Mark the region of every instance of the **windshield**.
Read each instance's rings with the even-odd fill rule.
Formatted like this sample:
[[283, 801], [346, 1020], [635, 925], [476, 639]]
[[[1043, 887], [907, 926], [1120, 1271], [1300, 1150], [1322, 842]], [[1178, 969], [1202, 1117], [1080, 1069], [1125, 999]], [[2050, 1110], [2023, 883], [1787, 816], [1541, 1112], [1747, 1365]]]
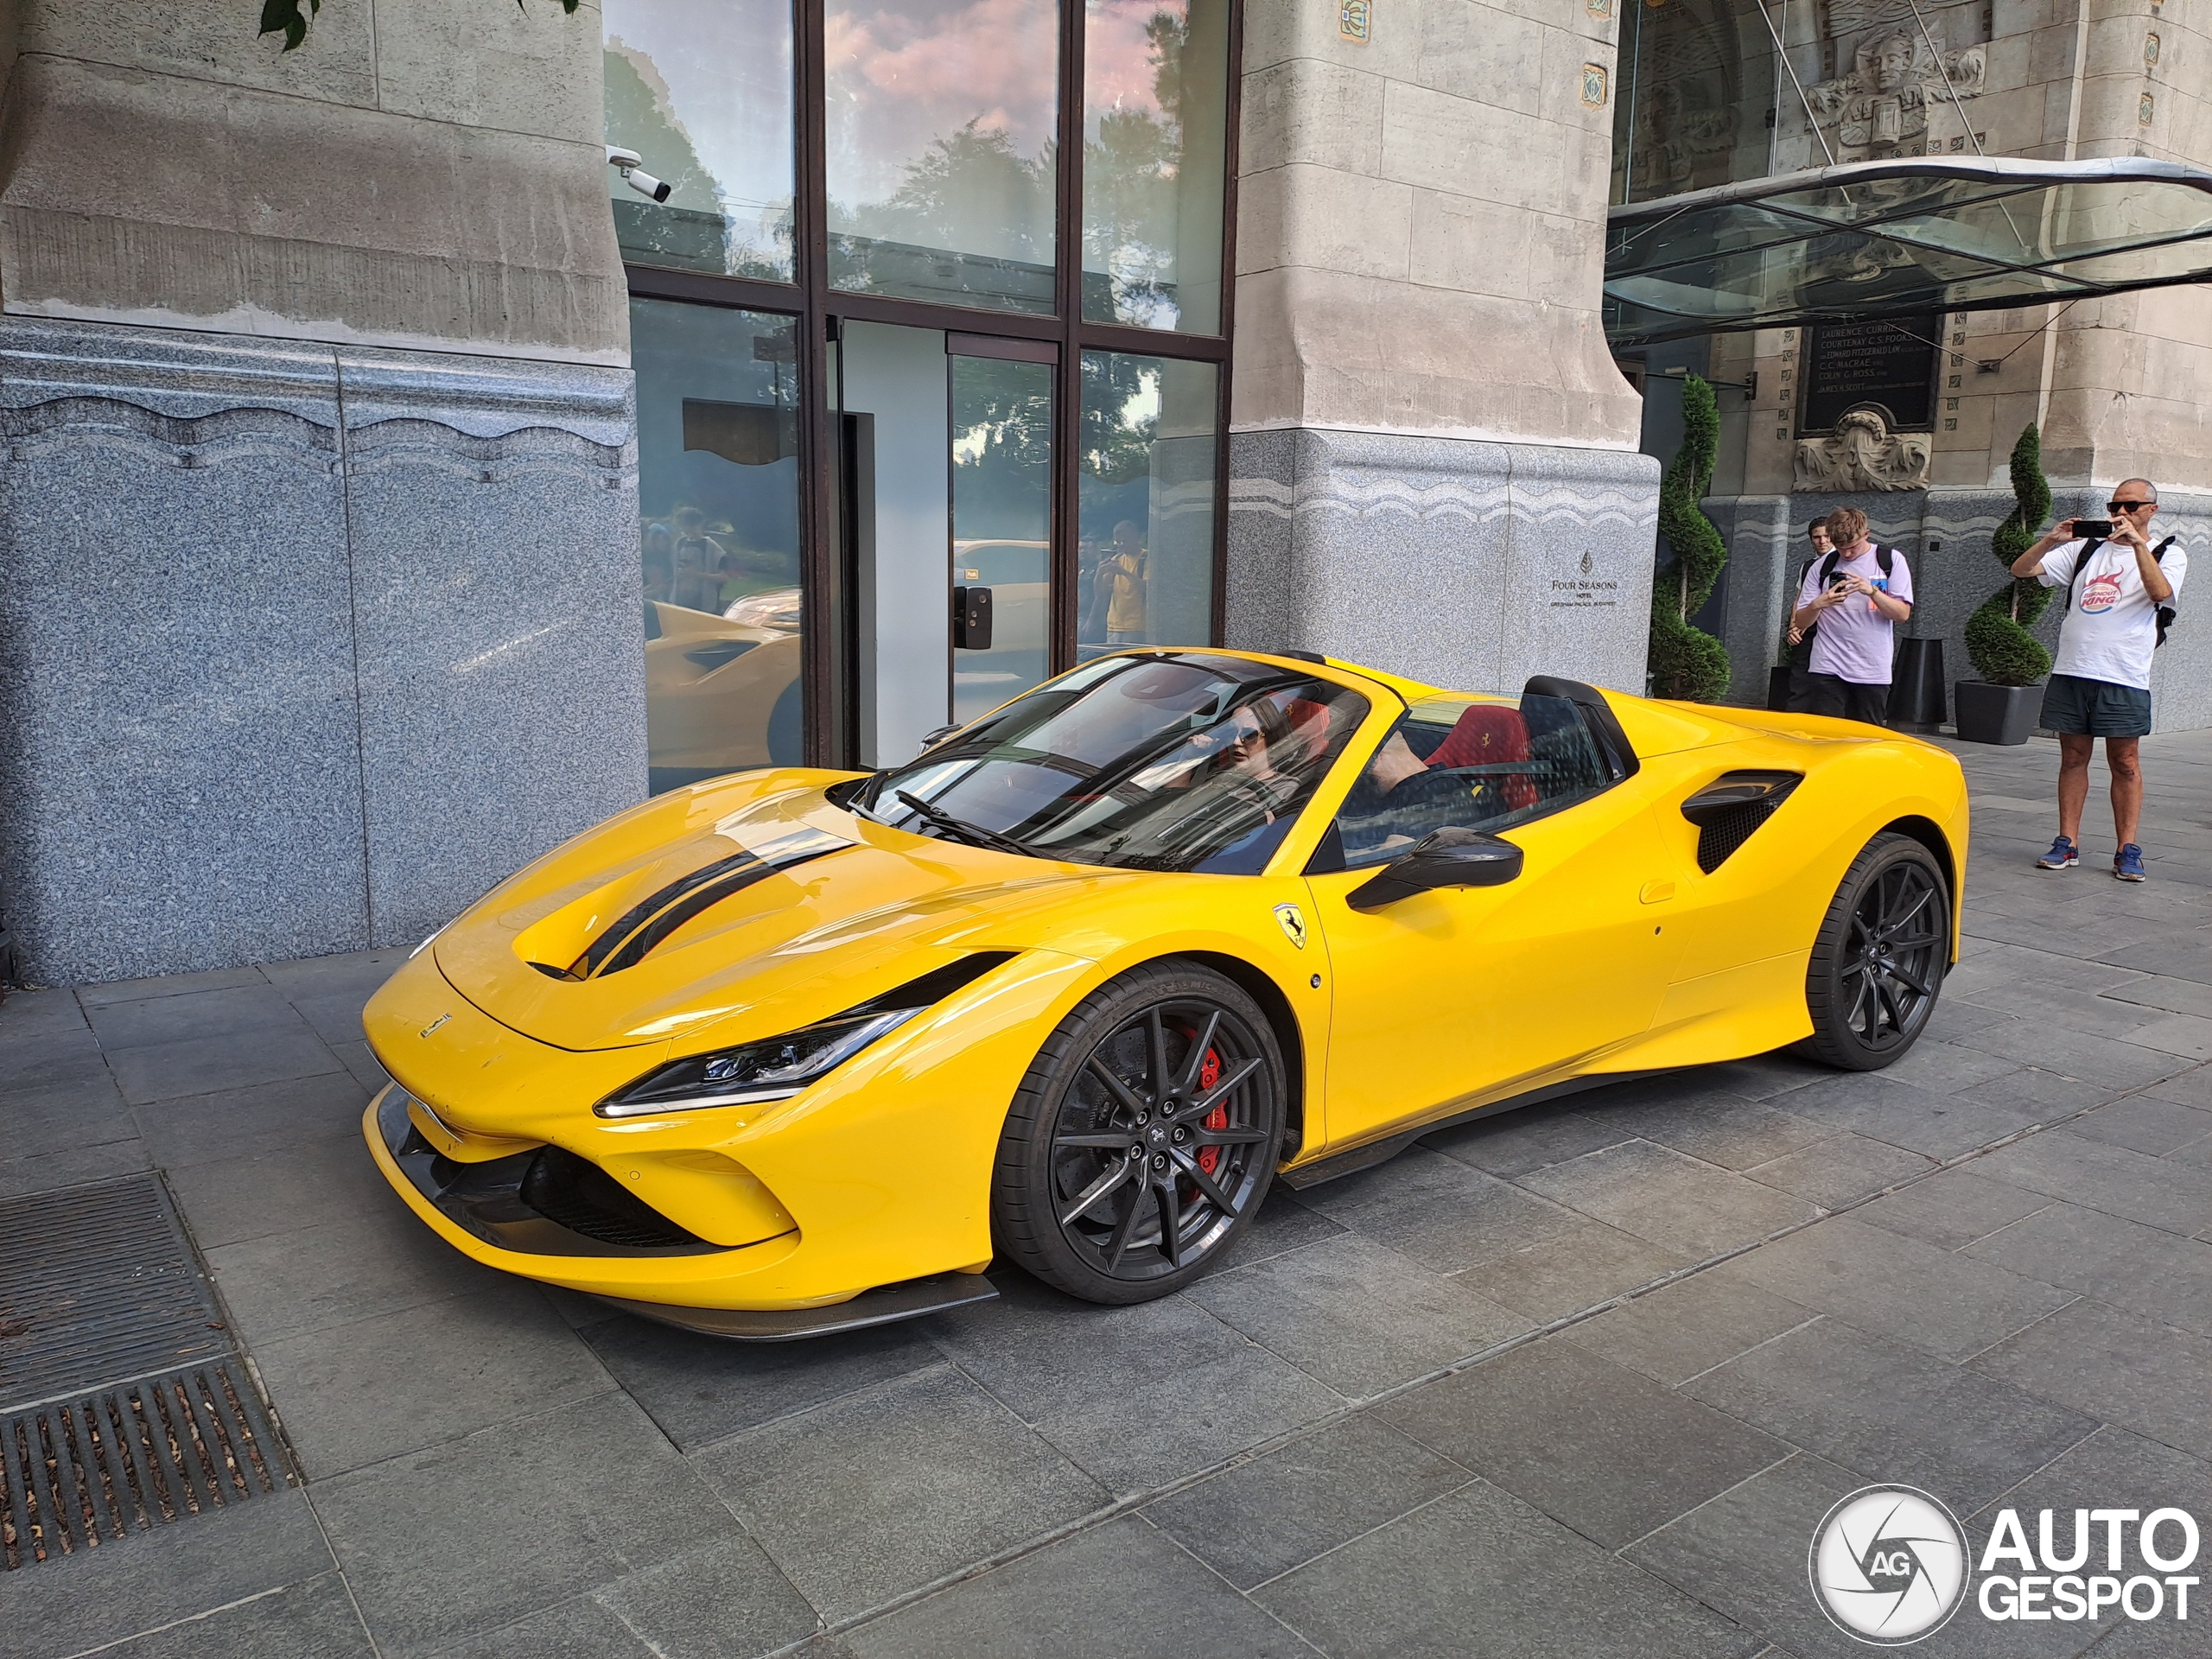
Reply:
[[1102, 658], [1028, 693], [911, 763], [871, 779], [853, 802], [885, 823], [952, 839], [1010, 842], [1035, 855], [1079, 863], [1214, 874], [1259, 874], [1368, 710], [1367, 699], [1344, 688], [1265, 664], [1198, 652]]

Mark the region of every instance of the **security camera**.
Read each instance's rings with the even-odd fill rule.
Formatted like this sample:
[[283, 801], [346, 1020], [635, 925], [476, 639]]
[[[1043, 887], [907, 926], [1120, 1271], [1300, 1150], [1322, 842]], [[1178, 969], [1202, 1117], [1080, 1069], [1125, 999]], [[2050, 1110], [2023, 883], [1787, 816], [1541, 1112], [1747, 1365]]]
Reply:
[[642, 167], [642, 158], [638, 153], [620, 147], [610, 145], [606, 147], [607, 162], [617, 168], [623, 179], [631, 188], [655, 202], [666, 202], [673, 188], [671, 184], [645, 171]]

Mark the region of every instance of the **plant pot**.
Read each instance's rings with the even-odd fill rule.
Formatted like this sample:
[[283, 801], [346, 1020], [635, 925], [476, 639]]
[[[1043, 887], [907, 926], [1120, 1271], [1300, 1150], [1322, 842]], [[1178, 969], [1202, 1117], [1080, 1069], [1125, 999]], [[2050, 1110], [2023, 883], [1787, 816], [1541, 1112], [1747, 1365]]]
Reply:
[[1786, 711], [1789, 706], [1796, 671], [1792, 666], [1787, 664], [1770, 668], [1765, 707], [1768, 711]]
[[2007, 746], [2024, 744], [2033, 732], [2043, 692], [2039, 686], [2006, 686], [1978, 680], [1961, 680], [1955, 686], [1957, 735], [1963, 741]]
[[1898, 641], [1892, 670], [1892, 688], [1887, 710], [1891, 727], [1929, 734], [1939, 729], [1946, 718], [1942, 639], [1913, 637]]

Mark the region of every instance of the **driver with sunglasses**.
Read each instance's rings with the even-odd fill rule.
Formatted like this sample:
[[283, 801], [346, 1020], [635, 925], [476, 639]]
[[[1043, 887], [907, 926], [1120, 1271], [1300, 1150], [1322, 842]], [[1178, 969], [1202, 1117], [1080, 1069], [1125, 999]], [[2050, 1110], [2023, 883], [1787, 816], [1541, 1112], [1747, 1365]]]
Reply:
[[2078, 865], [2080, 825], [2088, 794], [2089, 763], [2096, 739], [2104, 738], [2118, 847], [2112, 872], [2120, 880], [2144, 880], [2143, 850], [2136, 842], [2142, 798], [2138, 741], [2152, 730], [2151, 666], [2158, 636], [2158, 610], [2171, 604], [2186, 575], [2187, 555], [2171, 537], [2154, 547], [2148, 529], [2158, 506], [2156, 487], [2147, 480], [2132, 479], [2119, 485], [2107, 505], [2112, 528], [2102, 538], [2083, 538], [2074, 518], [2056, 524], [2012, 565], [2012, 575], [2069, 590], [2058, 649], [2042, 706], [2041, 725], [2060, 735], [2059, 835], [2037, 867], [2059, 871]]

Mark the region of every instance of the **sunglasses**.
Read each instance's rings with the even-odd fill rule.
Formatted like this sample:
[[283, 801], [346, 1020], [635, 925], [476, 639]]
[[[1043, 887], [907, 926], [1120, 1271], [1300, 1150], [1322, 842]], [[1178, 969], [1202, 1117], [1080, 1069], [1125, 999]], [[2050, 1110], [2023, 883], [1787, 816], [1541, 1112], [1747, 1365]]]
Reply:
[[2107, 503], [2107, 512], [2115, 513], [2133, 511], [2154, 504], [2148, 501], [2129, 500], [2112, 500]]

